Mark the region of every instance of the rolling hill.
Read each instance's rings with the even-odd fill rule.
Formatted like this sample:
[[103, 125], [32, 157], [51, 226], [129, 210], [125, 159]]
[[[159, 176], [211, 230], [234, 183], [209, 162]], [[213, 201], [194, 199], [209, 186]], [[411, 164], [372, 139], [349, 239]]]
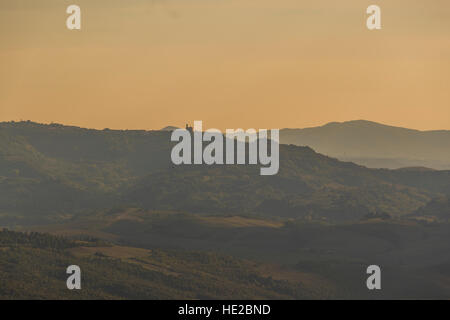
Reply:
[[118, 206], [134, 206], [155, 210], [171, 210], [198, 213], [232, 213], [259, 214], [284, 217], [298, 217], [336, 221], [358, 220], [367, 215], [381, 212], [396, 217], [412, 213], [432, 199], [450, 193], [450, 171], [438, 171], [417, 169], [401, 170], [376, 170], [321, 155], [310, 148], [287, 145], [280, 145], [280, 173], [274, 176], [259, 176], [257, 165], [211, 166], [202, 165], [174, 166], [170, 161], [170, 133], [162, 131], [135, 131], [93, 130], [57, 125], [45, 125], [28, 122], [0, 124], [0, 190], [0, 221], [12, 223], [16, 220], [26, 221], [25, 216], [48, 220], [63, 219], [83, 211]]
[[[220, 254], [170, 250], [151, 250], [97, 243], [91, 239], [81, 241], [37, 233], [21, 233], [4, 230], [0, 232], [0, 300], [11, 299], [155, 299], [287, 299], [313, 298], [315, 293], [283, 280], [275, 280], [260, 271], [257, 263]], [[74, 263], [80, 266], [82, 273], [82, 289], [70, 291], [66, 287], [66, 268]]]
[[[63, 225], [43, 226], [37, 230], [72, 236], [79, 235], [91, 238], [100, 235], [115, 245], [108, 247], [102, 244], [67, 249], [75, 258], [104, 256], [119, 259], [123, 262], [141, 262], [155, 270], [173, 272], [184, 268], [183, 275], [195, 283], [200, 282], [199, 272], [205, 272], [205, 283], [218, 270], [225, 272], [225, 278], [232, 268], [225, 269], [219, 262], [223, 261], [221, 257], [232, 256], [236, 259], [232, 265], [240, 261], [238, 269], [242, 277], [233, 278], [228, 284], [222, 283], [224, 293], [231, 287], [246, 288], [253, 273], [273, 280], [286, 281], [285, 286], [299, 290], [290, 292], [291, 298], [347, 299], [447, 299], [450, 295], [450, 235], [448, 223], [410, 219], [386, 220], [375, 218], [353, 223], [332, 224], [321, 222], [312, 222], [299, 219], [278, 219], [225, 215], [206, 215], [185, 214], [129, 208], [120, 210], [100, 212], [78, 217]], [[376, 263], [383, 269], [383, 289], [379, 292], [368, 291], [365, 285], [367, 266]], [[261, 293], [253, 286], [254, 299]], [[186, 264], [185, 257], [193, 257], [193, 261]], [[148, 251], [160, 253], [150, 256]]]

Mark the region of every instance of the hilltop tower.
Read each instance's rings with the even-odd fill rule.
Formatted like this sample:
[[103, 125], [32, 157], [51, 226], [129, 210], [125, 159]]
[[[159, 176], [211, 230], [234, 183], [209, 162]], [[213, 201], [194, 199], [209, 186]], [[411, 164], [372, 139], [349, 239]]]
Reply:
[[186, 124], [186, 130], [189, 131], [189, 132], [192, 136], [193, 132], [193, 127], [189, 126], [189, 124]]

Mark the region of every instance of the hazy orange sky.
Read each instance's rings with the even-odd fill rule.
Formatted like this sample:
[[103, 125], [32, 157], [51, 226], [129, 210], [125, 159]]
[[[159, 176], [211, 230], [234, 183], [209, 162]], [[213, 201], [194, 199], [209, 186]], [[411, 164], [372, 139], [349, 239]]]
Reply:
[[[418, 129], [450, 129], [450, 0], [340, 0], [69, 0], [0, 0], [0, 121], [27, 119], [44, 123], [54, 122], [97, 128], [155, 129], [170, 125], [182, 126], [188, 121], [203, 120], [205, 128], [275, 128], [316, 126], [332, 121], [363, 119]], [[382, 31], [369, 31], [366, 27], [366, 8], [371, 4], [378, 4], [382, 9]], [[82, 8], [82, 31], [66, 30], [66, 7], [75, 3]]]

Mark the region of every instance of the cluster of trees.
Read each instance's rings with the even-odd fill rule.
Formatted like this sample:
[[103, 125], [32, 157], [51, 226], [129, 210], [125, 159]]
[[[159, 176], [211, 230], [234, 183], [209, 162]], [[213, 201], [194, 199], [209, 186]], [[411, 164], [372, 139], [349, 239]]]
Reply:
[[76, 246], [76, 243], [68, 239], [63, 237], [46, 234], [35, 232], [24, 233], [12, 231], [3, 228], [0, 232], [0, 247], [28, 247], [46, 249], [52, 249], [61, 250], [74, 247]]

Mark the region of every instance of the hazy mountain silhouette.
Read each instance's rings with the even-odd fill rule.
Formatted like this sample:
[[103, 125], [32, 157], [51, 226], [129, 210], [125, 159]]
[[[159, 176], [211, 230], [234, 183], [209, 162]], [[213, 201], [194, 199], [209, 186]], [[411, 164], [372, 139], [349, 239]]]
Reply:
[[340, 123], [336, 122], [329, 123], [323, 126], [303, 129], [282, 129], [280, 135], [280, 141], [284, 144], [306, 145], [321, 153], [346, 161], [350, 161], [373, 168], [425, 167], [446, 170], [450, 169], [450, 131], [439, 130], [435, 131], [422, 131], [390, 126], [363, 120], [357, 120]]

